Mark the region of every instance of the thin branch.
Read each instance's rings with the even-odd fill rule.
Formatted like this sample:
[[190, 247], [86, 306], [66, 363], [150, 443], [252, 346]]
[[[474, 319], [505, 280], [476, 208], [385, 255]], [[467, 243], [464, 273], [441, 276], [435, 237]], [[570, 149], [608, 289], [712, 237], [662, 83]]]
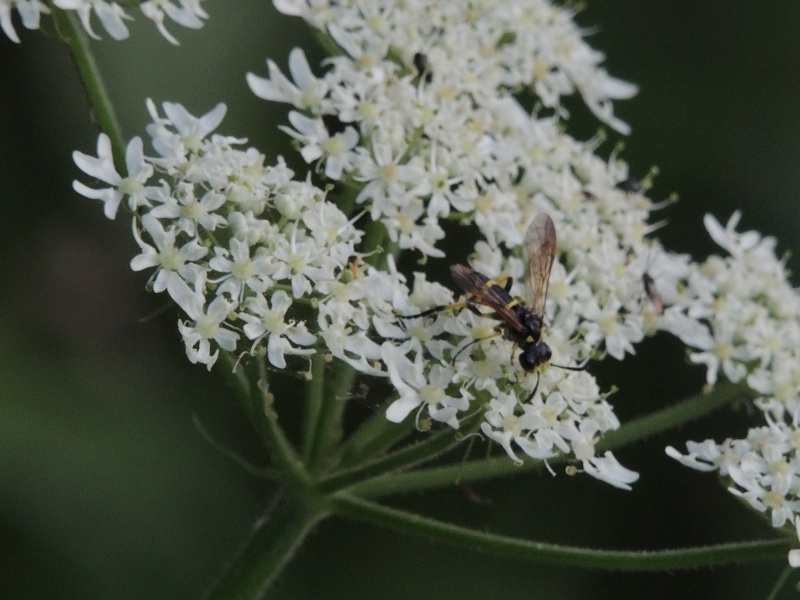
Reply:
[[788, 539], [762, 540], [692, 548], [655, 551], [623, 551], [590, 549], [537, 542], [472, 530], [403, 511], [344, 494], [338, 494], [332, 502], [332, 508], [338, 514], [404, 533], [410, 533], [418, 536], [500, 556], [523, 559], [540, 563], [595, 569], [607, 569], [619, 571], [665, 571], [722, 565], [745, 561], [764, 560], [784, 560], [794, 541]]

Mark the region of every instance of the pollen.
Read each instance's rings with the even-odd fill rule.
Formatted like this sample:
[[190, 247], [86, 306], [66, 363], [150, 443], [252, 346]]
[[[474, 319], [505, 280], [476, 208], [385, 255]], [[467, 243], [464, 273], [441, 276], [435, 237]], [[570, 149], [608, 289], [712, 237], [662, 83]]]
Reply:
[[165, 269], [175, 271], [184, 265], [184, 260], [180, 253], [179, 249], [175, 248], [169, 248], [159, 254], [159, 264]]
[[120, 192], [126, 195], [132, 195], [136, 193], [141, 191], [144, 187], [142, 183], [136, 180], [128, 177], [122, 179], [119, 183], [118, 187]]
[[393, 163], [389, 163], [380, 167], [380, 177], [385, 183], [390, 184], [396, 183], [398, 179], [398, 169], [396, 164]]
[[239, 280], [245, 281], [254, 276], [254, 269], [252, 261], [248, 259], [245, 260], [237, 261], [233, 264], [231, 272]]
[[437, 406], [445, 399], [445, 393], [441, 386], [431, 384], [427, 384], [420, 389], [419, 394], [422, 401], [428, 405]]
[[285, 326], [283, 318], [283, 314], [277, 311], [268, 311], [263, 318], [264, 327], [272, 334], [278, 334], [282, 333]]
[[607, 337], [611, 336], [617, 333], [619, 326], [616, 315], [604, 315], [598, 320], [602, 333]]
[[204, 315], [199, 318], [195, 324], [195, 330], [204, 340], [212, 339], [216, 336], [219, 329], [219, 323], [212, 319]]
[[331, 156], [337, 156], [343, 154], [347, 149], [346, 145], [342, 136], [338, 134], [320, 143], [324, 152]]
[[195, 200], [184, 205], [181, 211], [183, 217], [192, 220], [196, 220], [204, 215], [205, 211], [199, 201]]
[[286, 261], [294, 273], [301, 274], [305, 271], [307, 267], [307, 263], [305, 259], [302, 255], [298, 254], [291, 254]]
[[715, 350], [715, 354], [719, 359], [724, 361], [729, 360], [733, 357], [734, 351], [734, 346], [729, 342], [722, 342], [716, 346]]

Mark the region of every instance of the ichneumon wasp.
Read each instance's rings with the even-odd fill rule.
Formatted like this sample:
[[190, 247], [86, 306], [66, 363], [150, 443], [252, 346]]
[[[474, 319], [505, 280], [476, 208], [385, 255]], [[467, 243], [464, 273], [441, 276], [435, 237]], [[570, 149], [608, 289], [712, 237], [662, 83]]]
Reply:
[[[519, 363], [525, 372], [537, 372], [537, 383], [525, 402], [529, 401], [536, 393], [539, 382], [537, 369], [550, 361], [552, 354], [550, 347], [542, 340], [545, 308], [550, 274], [556, 253], [556, 231], [551, 217], [545, 213], [539, 213], [531, 223], [525, 236], [530, 300], [530, 308], [524, 305], [510, 294], [514, 279], [494, 280], [464, 265], [457, 264], [450, 267], [452, 278], [468, 295], [464, 301], [438, 306], [414, 315], [399, 316], [403, 319], [424, 317], [446, 310], [461, 310], [466, 308], [478, 316], [491, 317], [503, 321], [503, 331], [496, 335], [503, 335], [520, 348]], [[454, 359], [469, 346], [489, 338], [477, 338], [461, 348]], [[480, 311], [478, 305], [489, 307], [493, 312], [488, 314]], [[582, 370], [585, 368], [554, 365], [569, 370]]]

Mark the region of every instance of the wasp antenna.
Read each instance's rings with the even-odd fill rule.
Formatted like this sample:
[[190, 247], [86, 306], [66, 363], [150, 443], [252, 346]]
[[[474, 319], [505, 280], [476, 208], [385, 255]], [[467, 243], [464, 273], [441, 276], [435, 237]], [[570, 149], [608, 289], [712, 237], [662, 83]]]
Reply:
[[486, 338], [476, 338], [468, 343], [458, 350], [458, 351], [452, 358], [451, 362], [455, 362], [459, 355], [471, 346], [484, 340]]
[[532, 391], [527, 397], [525, 400], [524, 404], [527, 404], [533, 398], [537, 391], [539, 386], [540, 380], [540, 375], [537, 370], [536, 374], [537, 378], [536, 383], [533, 390]]
[[576, 371], [583, 371], [587, 369], [588, 361], [582, 365], [578, 366], [570, 366], [560, 365], [553, 363], [549, 363], [554, 367], [560, 368], [565, 370]]

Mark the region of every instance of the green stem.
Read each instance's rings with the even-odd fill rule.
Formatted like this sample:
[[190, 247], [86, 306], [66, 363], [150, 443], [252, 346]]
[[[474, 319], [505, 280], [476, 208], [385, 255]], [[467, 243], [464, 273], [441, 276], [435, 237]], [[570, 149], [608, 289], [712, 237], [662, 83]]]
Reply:
[[89, 47], [89, 41], [80, 23], [75, 11], [64, 11], [53, 6], [52, 2], [48, 2], [54, 22], [61, 39], [68, 47], [82, 79], [94, 117], [99, 125], [101, 130], [109, 136], [111, 142], [115, 166], [119, 173], [127, 175], [127, 167], [125, 161], [125, 155], [126, 143], [112, 104], [99, 70]]
[[[544, 462], [530, 460], [520, 466], [506, 457], [501, 457], [404, 473], [396, 473], [389, 477], [368, 481], [364, 481], [353, 487], [350, 492], [362, 496], [384, 496], [400, 492], [449, 486], [462, 481], [477, 481], [542, 469]], [[606, 434], [598, 445], [598, 451], [611, 450], [662, 432], [706, 415], [726, 405], [737, 398], [752, 395], [752, 391], [744, 384], [721, 383], [709, 393], [696, 396], [642, 418], [631, 421], [617, 430]], [[569, 457], [557, 457], [547, 461], [550, 466], [566, 461]]]
[[387, 456], [373, 462], [337, 472], [318, 481], [315, 489], [321, 493], [327, 493], [343, 489], [365, 480], [410, 467], [432, 459], [462, 441], [465, 436], [476, 430], [483, 417], [483, 412], [477, 412], [461, 420], [461, 430], [445, 429], [436, 434], [430, 436], [423, 441], [397, 451]]
[[365, 234], [363, 244], [365, 253], [372, 253], [365, 257], [365, 262], [376, 267], [386, 253], [378, 250], [382, 248], [383, 243], [387, 233], [385, 227], [382, 223], [374, 221], [370, 221], [365, 228]]
[[194, 415], [192, 419], [195, 427], [203, 438], [213, 447], [225, 456], [241, 467], [249, 474], [259, 478], [277, 482], [281, 480], [280, 474], [277, 470], [254, 465], [232, 450], [218, 442], [204, 426], [198, 415]]
[[385, 415], [385, 406], [383, 406], [365, 422], [346, 440], [341, 449], [342, 463], [345, 467], [353, 466], [387, 451], [413, 431], [415, 427], [414, 419], [408, 419], [398, 424], [393, 424], [388, 422]]
[[315, 27], [310, 27], [311, 30], [315, 38], [322, 48], [325, 54], [326, 54], [330, 57], [334, 57], [344, 55], [343, 51], [333, 39], [322, 30]]
[[564, 566], [625, 571], [657, 571], [694, 568], [727, 564], [749, 560], [784, 559], [793, 542], [787, 539], [735, 543], [693, 548], [657, 551], [615, 551], [580, 548], [523, 540], [516, 538], [477, 531], [388, 507], [344, 494], [338, 494], [331, 503], [335, 513], [365, 522], [389, 528], [398, 532], [407, 533], [501, 556]]
[[324, 353], [318, 350], [311, 363], [311, 379], [306, 386], [305, 402], [303, 414], [303, 423], [301, 449], [301, 454], [304, 462], [308, 464], [312, 452], [323, 403], [323, 395], [325, 379], [325, 358]]
[[598, 452], [610, 450], [670, 429], [706, 415], [725, 406], [734, 400], [744, 397], [755, 398], [753, 391], [744, 383], [733, 384], [725, 382], [717, 385], [709, 393], [698, 395], [647, 416], [632, 421], [615, 431], [606, 433], [597, 447]]
[[782, 589], [791, 575], [794, 571], [794, 567], [787, 565], [774, 585], [772, 590], [766, 600], [777, 600]]
[[346, 363], [337, 360], [329, 370], [329, 374], [325, 381], [321, 410], [311, 443], [310, 451], [307, 462], [307, 467], [310, 472], [318, 471], [323, 464], [330, 464], [331, 458], [330, 453], [341, 439], [342, 429], [342, 417], [346, 403], [346, 399], [355, 377], [355, 370]]
[[507, 457], [472, 461], [458, 464], [394, 474], [383, 478], [364, 481], [355, 485], [349, 489], [350, 493], [360, 496], [379, 497], [416, 490], [440, 488], [464, 482], [500, 477], [511, 474], [519, 474], [540, 467], [543, 463], [539, 461], [532, 461], [519, 465]]
[[243, 375], [243, 367], [239, 364], [234, 371], [235, 361], [230, 353], [220, 352], [220, 368], [251, 421], [265, 446], [269, 449], [272, 463], [296, 489], [309, 489], [310, 479], [295, 451], [277, 422], [277, 415], [273, 409], [264, 374], [263, 363], [254, 381], [248, 381]]
[[206, 600], [254, 600], [263, 597], [274, 580], [293, 556], [315, 524], [327, 514], [318, 506], [305, 504], [296, 497], [289, 496], [279, 500], [277, 507], [271, 511], [261, 520], [241, 553], [208, 595]]

